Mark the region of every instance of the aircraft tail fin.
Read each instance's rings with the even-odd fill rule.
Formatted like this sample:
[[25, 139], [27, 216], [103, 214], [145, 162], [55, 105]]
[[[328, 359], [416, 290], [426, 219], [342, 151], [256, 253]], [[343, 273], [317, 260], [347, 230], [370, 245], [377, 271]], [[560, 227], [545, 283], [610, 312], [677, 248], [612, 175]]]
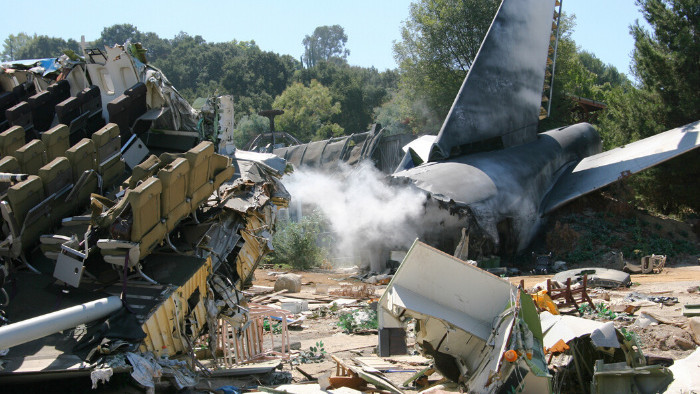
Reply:
[[536, 138], [546, 67], [552, 34], [553, 23], [558, 22], [558, 13], [554, 11], [560, 0], [504, 0], [497, 13], [465, 79], [431, 150], [430, 161], [445, 159], [452, 156], [478, 151], [492, 150], [526, 143]]

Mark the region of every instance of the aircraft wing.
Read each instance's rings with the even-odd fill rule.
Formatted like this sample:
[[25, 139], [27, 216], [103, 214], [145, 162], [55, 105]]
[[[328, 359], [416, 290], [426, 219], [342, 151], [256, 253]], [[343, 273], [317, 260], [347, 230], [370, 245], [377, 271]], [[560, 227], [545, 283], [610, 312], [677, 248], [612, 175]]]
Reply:
[[557, 181], [543, 201], [541, 210], [543, 215], [552, 211], [572, 200], [608, 185], [628, 175], [636, 173], [694, 149], [700, 145], [700, 120], [696, 122], [683, 126], [607, 151], [585, 158], [564, 173]]
[[528, 142], [536, 138], [540, 107], [545, 76], [545, 67], [551, 38], [555, 0], [504, 0], [498, 11], [446, 118], [430, 153], [430, 162], [469, 152], [461, 151], [463, 147], [486, 145], [491, 146], [496, 139], [501, 147], [508, 147]]

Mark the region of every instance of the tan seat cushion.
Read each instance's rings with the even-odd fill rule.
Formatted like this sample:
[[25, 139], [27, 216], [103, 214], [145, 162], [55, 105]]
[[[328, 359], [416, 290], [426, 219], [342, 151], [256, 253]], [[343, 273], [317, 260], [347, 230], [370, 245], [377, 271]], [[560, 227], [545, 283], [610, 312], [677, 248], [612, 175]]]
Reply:
[[47, 160], [50, 161], [57, 157], [64, 156], [66, 151], [70, 148], [69, 141], [70, 130], [66, 125], [60, 124], [41, 134], [41, 141], [46, 145]]

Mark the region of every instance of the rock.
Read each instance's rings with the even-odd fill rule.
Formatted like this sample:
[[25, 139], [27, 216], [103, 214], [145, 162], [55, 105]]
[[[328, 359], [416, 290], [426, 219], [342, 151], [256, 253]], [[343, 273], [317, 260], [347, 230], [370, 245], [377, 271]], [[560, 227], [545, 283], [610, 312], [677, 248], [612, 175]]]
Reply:
[[685, 338], [680, 337], [676, 337], [674, 341], [677, 347], [683, 350], [691, 350], [696, 348], [695, 343]]
[[296, 274], [288, 274], [279, 275], [275, 282], [274, 290], [275, 292], [280, 291], [286, 289], [290, 293], [297, 293], [301, 291], [301, 276]]
[[699, 345], [700, 345], [700, 317], [690, 317], [688, 323], [688, 328], [695, 342]]

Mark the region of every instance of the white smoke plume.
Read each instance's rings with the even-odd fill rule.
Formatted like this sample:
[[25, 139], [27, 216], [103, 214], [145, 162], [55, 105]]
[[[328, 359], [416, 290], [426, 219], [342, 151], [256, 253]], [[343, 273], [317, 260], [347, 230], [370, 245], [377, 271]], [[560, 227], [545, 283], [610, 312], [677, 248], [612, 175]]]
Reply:
[[423, 215], [426, 196], [416, 188], [408, 185], [393, 185], [386, 182], [386, 175], [377, 170], [370, 162], [363, 162], [354, 168], [342, 164], [335, 173], [329, 173], [309, 168], [299, 168], [291, 174], [284, 177], [283, 182], [292, 197], [292, 207], [300, 202], [303, 205], [312, 204], [319, 208], [330, 224], [336, 239], [335, 252], [347, 256], [359, 250], [377, 245], [395, 248], [408, 248], [418, 234], [414, 221]]

